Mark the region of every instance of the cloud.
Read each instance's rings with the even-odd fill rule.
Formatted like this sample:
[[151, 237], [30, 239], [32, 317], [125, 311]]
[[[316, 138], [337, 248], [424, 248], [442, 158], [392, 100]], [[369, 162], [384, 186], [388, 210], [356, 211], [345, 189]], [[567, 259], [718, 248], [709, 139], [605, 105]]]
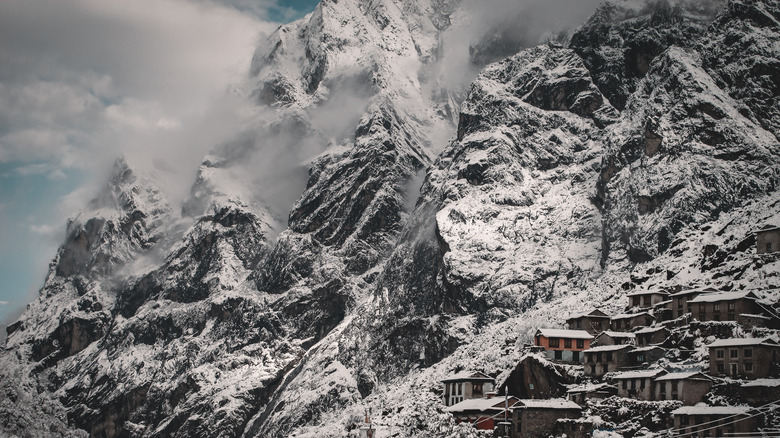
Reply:
[[5, 306], [9, 305], [11, 303], [8, 301], [0, 301], [0, 305]]
[[[271, 1], [252, 2], [256, 15], [246, 15], [233, 6], [208, 1], [162, 0], [7, 0], [0, 3], [0, 163], [18, 163], [20, 173], [46, 172], [55, 180], [66, 169], [78, 169], [89, 174], [100, 174], [119, 153], [134, 157], [137, 164], [151, 168], [164, 162], [183, 181], [208, 150], [238, 128], [249, 109], [229, 90], [246, 76], [253, 51], [261, 34], [271, 32], [276, 25], [258, 20], [263, 8], [276, 5]], [[182, 182], [173, 188], [179, 197], [186, 191], [191, 179], [186, 184]]]

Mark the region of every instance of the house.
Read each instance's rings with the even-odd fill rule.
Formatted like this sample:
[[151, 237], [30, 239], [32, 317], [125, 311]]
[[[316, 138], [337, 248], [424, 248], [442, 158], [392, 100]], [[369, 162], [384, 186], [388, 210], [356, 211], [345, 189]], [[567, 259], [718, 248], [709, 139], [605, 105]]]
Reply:
[[613, 385], [603, 382], [604, 383], [594, 384], [590, 383], [581, 385], [574, 385], [569, 389], [567, 391], [567, 398], [581, 406], [585, 406], [587, 400], [602, 400], [612, 396], [617, 395], [617, 388]]
[[757, 254], [765, 254], [780, 251], [780, 227], [774, 226], [770, 226], [755, 232], [756, 236], [756, 248]]
[[672, 436], [700, 437], [709, 436], [748, 436], [754, 434], [760, 428], [762, 416], [750, 415], [751, 408], [743, 406], [685, 406], [672, 411], [674, 426]]
[[738, 291], [734, 292], [717, 292], [699, 295], [695, 298], [688, 301], [694, 317], [701, 321], [737, 321], [737, 314], [759, 314], [764, 310], [757, 302], [758, 297], [752, 291]]
[[707, 288], [701, 288], [684, 290], [670, 295], [670, 299], [672, 300], [671, 308], [673, 313], [673, 318], [678, 318], [687, 313], [692, 313], [692, 309], [688, 302], [701, 294], [704, 294], [718, 291], [713, 288], [709, 287]]
[[466, 422], [473, 424], [478, 430], [494, 430], [496, 424], [505, 418], [509, 418], [510, 414], [508, 408], [514, 406], [518, 400], [516, 397], [511, 396], [507, 397], [493, 397], [465, 400], [443, 410], [450, 413], [454, 416], [457, 423]]
[[666, 354], [666, 349], [658, 346], [649, 346], [647, 347], [640, 347], [628, 352], [627, 355], [628, 363], [626, 368], [632, 367], [639, 368], [645, 367], [656, 362]]
[[580, 417], [582, 409], [579, 405], [572, 401], [564, 399], [559, 398], [555, 399], [531, 400], [525, 399], [519, 400], [511, 409], [513, 413], [513, 424], [512, 437], [519, 438], [547, 437], [554, 432], [555, 425], [557, 420], [567, 418], [571, 419]]
[[655, 319], [652, 315], [647, 312], [641, 312], [639, 313], [634, 313], [620, 314], [612, 316], [610, 324], [613, 331], [625, 331], [627, 332], [634, 328], [652, 325]]
[[612, 383], [616, 385], [618, 389], [618, 396], [623, 397], [633, 398], [641, 400], [652, 400], [655, 393], [654, 389], [654, 379], [667, 373], [664, 369], [657, 368], [655, 369], [633, 371], [628, 371], [616, 373], [611, 376]]
[[593, 339], [592, 335], [586, 331], [582, 330], [546, 329], [538, 329], [535, 335], [535, 345], [544, 347], [548, 358], [556, 360], [577, 363], [581, 362], [581, 352], [590, 348], [590, 344]]
[[359, 431], [359, 438], [374, 438], [375, 436], [376, 430], [373, 426], [370, 416], [369, 412], [365, 413], [364, 423], [360, 426]]
[[699, 371], [692, 372], [674, 372], [663, 375], [655, 379], [655, 395], [654, 400], [680, 400], [686, 405], [694, 405], [701, 402], [706, 394], [709, 392], [713, 384], [713, 379]]
[[576, 330], [584, 330], [593, 335], [595, 335], [609, 328], [610, 317], [599, 309], [594, 309], [587, 312], [571, 315], [566, 321], [569, 329]]
[[652, 291], [638, 291], [627, 294], [629, 302], [625, 310], [629, 310], [635, 308], [644, 309], [648, 309], [652, 307], [656, 304], [668, 300], [669, 295], [666, 291], [654, 290]]
[[645, 327], [634, 332], [637, 341], [636, 344], [641, 347], [644, 347], [652, 345], [662, 344], [671, 334], [670, 330], [663, 326], [659, 326], [655, 327]]
[[635, 344], [636, 338], [635, 333], [610, 331], [608, 330], [597, 335], [593, 343], [594, 346], [615, 345]]
[[584, 351], [584, 374], [589, 377], [598, 378], [609, 372], [615, 372], [628, 363], [628, 358], [627, 353], [635, 348], [631, 345], [620, 345], [610, 345], [595, 347]]
[[732, 377], [763, 378], [778, 375], [777, 365], [780, 361], [780, 344], [770, 338], [738, 338], [736, 339], [724, 339], [718, 340], [708, 345], [710, 361], [710, 375], [719, 376], [727, 375]]
[[444, 386], [443, 396], [443, 400], [446, 406], [452, 406], [465, 400], [482, 398], [492, 391], [493, 391], [494, 379], [480, 372], [464, 372], [449, 377], [441, 381]]

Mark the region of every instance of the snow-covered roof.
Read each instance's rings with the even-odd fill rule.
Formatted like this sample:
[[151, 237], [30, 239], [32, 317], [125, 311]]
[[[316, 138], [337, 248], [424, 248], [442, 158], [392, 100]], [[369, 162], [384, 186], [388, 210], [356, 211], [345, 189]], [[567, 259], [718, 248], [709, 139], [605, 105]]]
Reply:
[[518, 401], [516, 405], [514, 405], [513, 409], [523, 409], [527, 408], [534, 409], [573, 409], [582, 410], [579, 405], [572, 401], [560, 398], [555, 399], [523, 399]]
[[703, 379], [710, 380], [700, 371], [695, 371], [691, 372], [673, 372], [659, 377], [654, 380], [657, 381], [662, 381], [681, 380], [690, 379], [695, 377], [699, 377], [699, 379]]
[[559, 338], [582, 339], [593, 339], [592, 335], [586, 331], [582, 330], [575, 330], [555, 329], [543, 328], [539, 329], [537, 333], [549, 338]]
[[699, 288], [684, 290], [670, 295], [670, 297], [674, 297], [683, 296], [694, 294], [698, 294], [714, 292], [718, 292], [718, 290], [711, 287], [705, 287], [703, 288]]
[[734, 292], [717, 292], [705, 294], [700, 295], [693, 299], [688, 301], [690, 303], [708, 303], [722, 301], [728, 301], [741, 299], [746, 298], [758, 298], [750, 291], [738, 291]]
[[469, 371], [465, 371], [460, 373], [449, 376], [442, 380], [442, 382], [468, 381], [493, 381], [494, 379], [480, 372]]
[[567, 393], [579, 393], [596, 391], [606, 389], [614, 389], [615, 387], [607, 383], [601, 383], [597, 384], [587, 383], [589, 384], [575, 385], [571, 387], [567, 390]]
[[668, 292], [655, 290], [656, 291], [637, 291], [626, 294], [625, 296], [631, 297], [634, 296], [657, 295], [669, 295], [669, 293]]
[[502, 410], [507, 402], [510, 407], [517, 403], [517, 397], [509, 397], [506, 402], [504, 398], [489, 398], [471, 399], [465, 400], [444, 409], [444, 411], [449, 412], [481, 411], [496, 410]]
[[583, 353], [595, 353], [602, 352], [615, 351], [627, 348], [632, 348], [634, 346], [627, 344], [617, 345], [610, 345], [594, 347], [583, 351]]
[[745, 414], [753, 408], [746, 406], [685, 406], [672, 411], [672, 415], [734, 415]]
[[640, 312], [638, 313], [630, 313], [618, 314], [611, 317], [612, 320], [623, 319], [638, 317], [644, 315], [652, 316], [647, 312]]
[[633, 371], [619, 372], [612, 375], [612, 379], [624, 379], [647, 378], [652, 378], [666, 372], [665, 370], [659, 368], [655, 369]]
[[758, 379], [749, 381], [740, 385], [743, 387], [780, 387], [780, 379], [771, 379], [766, 378], [762, 379]]
[[771, 226], [767, 226], [764, 228], [753, 231], [757, 234], [759, 233], [775, 231], [780, 230], [780, 226], [773, 226], [769, 225]]
[[649, 351], [657, 349], [666, 350], [666, 349], [657, 345], [652, 345], [644, 347], [638, 348], [637, 348], [631, 351], [630, 353], [640, 353]]
[[663, 326], [660, 326], [656, 327], [645, 327], [633, 333], [637, 334], [641, 334], [654, 333], [663, 330], [669, 330], [665, 327]]
[[592, 318], [610, 318], [604, 312], [597, 308], [589, 311], [576, 313], [570, 315], [567, 320], [571, 319], [575, 319], [583, 317], [588, 316]]
[[627, 332], [609, 331], [609, 330], [601, 333], [599, 336], [604, 335], [614, 338], [626, 338], [635, 339], [636, 337], [635, 333]]
[[758, 345], [763, 344], [773, 346], [777, 346], [777, 342], [770, 338], [733, 338], [729, 339], [719, 339], [708, 345], [709, 348], [718, 347], [745, 346]]

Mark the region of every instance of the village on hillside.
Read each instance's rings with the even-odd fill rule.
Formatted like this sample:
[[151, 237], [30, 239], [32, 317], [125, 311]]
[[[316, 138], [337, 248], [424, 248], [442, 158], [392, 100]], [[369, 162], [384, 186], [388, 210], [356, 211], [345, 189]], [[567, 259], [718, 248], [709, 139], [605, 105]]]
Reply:
[[[444, 411], [450, 413], [458, 423], [469, 423], [489, 437], [591, 437], [598, 431], [617, 433], [609, 436], [727, 437], [780, 436], [780, 319], [777, 302], [765, 302], [752, 290], [727, 291], [705, 288], [677, 290], [638, 291], [627, 294], [628, 302], [624, 313], [610, 315], [597, 308], [568, 316], [565, 327], [542, 327], [536, 331], [533, 345], [523, 346], [524, 353], [514, 370], [499, 381], [477, 370], [463, 371], [441, 380]], [[771, 227], [756, 232], [757, 254], [777, 253], [780, 249], [780, 227]], [[361, 429], [361, 436], [370, 437], [373, 431], [369, 423]]]

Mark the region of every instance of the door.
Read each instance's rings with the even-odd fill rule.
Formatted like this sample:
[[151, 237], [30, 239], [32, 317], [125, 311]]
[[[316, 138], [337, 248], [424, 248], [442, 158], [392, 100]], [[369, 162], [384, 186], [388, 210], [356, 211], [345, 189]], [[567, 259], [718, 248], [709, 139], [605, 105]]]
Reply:
[[736, 363], [732, 363], [731, 365], [730, 363], [731, 373], [732, 377], [736, 377], [738, 374], [737, 368], [737, 364]]

